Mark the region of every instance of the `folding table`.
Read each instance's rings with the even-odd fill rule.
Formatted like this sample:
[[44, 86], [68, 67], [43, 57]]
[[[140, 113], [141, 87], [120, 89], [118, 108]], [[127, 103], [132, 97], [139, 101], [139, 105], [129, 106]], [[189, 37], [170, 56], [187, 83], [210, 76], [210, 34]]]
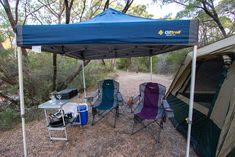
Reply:
[[[65, 121], [64, 117], [64, 113], [62, 109], [62, 106], [69, 102], [71, 102], [71, 99], [61, 100], [53, 99], [39, 105], [38, 108], [44, 109], [45, 119], [46, 117], [47, 128], [49, 132], [49, 139], [52, 140], [67, 140], [67, 134]], [[62, 114], [63, 126], [59, 127], [52, 127], [49, 125], [49, 121], [47, 111], [49, 109], [58, 109], [61, 113]], [[51, 135], [51, 131], [63, 131], [64, 133], [64, 137], [54, 137]]]

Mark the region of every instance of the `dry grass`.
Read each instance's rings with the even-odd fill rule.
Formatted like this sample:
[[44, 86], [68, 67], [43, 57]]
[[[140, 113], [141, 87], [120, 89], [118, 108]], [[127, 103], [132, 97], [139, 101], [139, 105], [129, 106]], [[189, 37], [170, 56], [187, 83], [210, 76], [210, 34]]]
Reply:
[[[42, 120], [28, 123], [26, 127], [27, 131], [28, 156], [39, 156], [41, 157], [54, 156], [52, 157], [61, 156], [96, 157], [151, 157], [180, 157], [185, 155], [186, 140], [177, 132], [169, 121], [164, 124], [164, 128], [161, 134], [160, 144], [156, 142], [149, 132], [154, 133], [157, 137], [158, 125], [153, 125], [148, 129], [143, 130], [135, 135], [130, 135], [133, 122], [132, 117], [134, 116], [125, 110], [124, 114], [118, 119], [116, 128], [112, 128], [113, 119], [113, 115], [111, 114], [103, 120], [94, 126], [88, 125], [84, 127], [68, 127], [68, 131], [69, 141], [66, 142], [62, 141], [50, 141], [47, 139], [48, 135], [47, 129], [45, 127], [45, 119]], [[22, 156], [23, 154], [21, 129], [19, 125], [17, 128], [10, 131], [0, 132], [0, 156]], [[138, 93], [138, 85], [143, 82], [148, 81], [150, 77], [149, 75], [140, 73], [138, 74], [134, 73], [118, 72], [119, 77], [117, 79], [120, 83], [120, 89], [125, 98], [134, 95]], [[153, 80], [162, 84], [168, 87], [171, 81], [169, 77], [154, 75]], [[191, 156], [196, 156], [194, 152], [191, 149]]]

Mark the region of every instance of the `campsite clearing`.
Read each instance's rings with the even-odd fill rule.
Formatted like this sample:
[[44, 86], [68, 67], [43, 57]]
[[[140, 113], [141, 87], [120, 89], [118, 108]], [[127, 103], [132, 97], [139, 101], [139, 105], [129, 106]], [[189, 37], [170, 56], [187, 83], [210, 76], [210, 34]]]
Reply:
[[[164, 124], [164, 129], [161, 133], [161, 139], [159, 145], [147, 131], [154, 131], [159, 128], [154, 125], [149, 128], [153, 129], [144, 130], [134, 135], [129, 134], [133, 123], [132, 114], [125, 112], [125, 116], [121, 116], [117, 123], [115, 130], [112, 126], [112, 114], [94, 126], [88, 125], [84, 127], [68, 127], [68, 135], [69, 141], [66, 142], [62, 141], [50, 141], [47, 139], [48, 135], [47, 129], [45, 127], [45, 120], [36, 121], [27, 123], [26, 127], [28, 150], [29, 156], [82, 156], [92, 157], [93, 156], [106, 156], [110, 157], [113, 156], [118, 157], [127, 156], [143, 156], [147, 157], [151, 156], [166, 157], [180, 157], [185, 155], [186, 140], [183, 137], [173, 126], [169, 120]], [[23, 156], [22, 147], [22, 135], [20, 125], [15, 129], [0, 133], [0, 156]], [[120, 89], [125, 98], [138, 94], [138, 87], [140, 83], [149, 81], [151, 75], [142, 73], [118, 72], [118, 76], [116, 79], [120, 84]], [[153, 80], [169, 87], [171, 81], [171, 77], [167, 77], [162, 75], [153, 75]], [[192, 149], [190, 151], [191, 156], [196, 156]]]

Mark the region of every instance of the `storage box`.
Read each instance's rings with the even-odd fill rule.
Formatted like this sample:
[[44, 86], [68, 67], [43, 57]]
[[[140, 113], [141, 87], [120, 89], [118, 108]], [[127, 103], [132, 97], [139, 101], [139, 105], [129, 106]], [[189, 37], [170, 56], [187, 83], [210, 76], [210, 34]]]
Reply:
[[66, 99], [70, 99], [78, 94], [78, 90], [74, 88], [75, 89], [66, 89], [56, 93], [55, 96], [56, 99], [59, 99], [59, 94], [61, 96], [61, 100]]

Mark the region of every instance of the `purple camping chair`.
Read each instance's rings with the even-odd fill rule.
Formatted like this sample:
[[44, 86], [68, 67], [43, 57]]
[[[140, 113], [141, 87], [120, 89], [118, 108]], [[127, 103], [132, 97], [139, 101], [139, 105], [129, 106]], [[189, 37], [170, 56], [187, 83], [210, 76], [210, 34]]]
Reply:
[[[138, 96], [134, 98], [134, 102], [136, 106], [134, 110], [134, 122], [132, 130], [132, 135], [136, 133], [145, 128], [153, 123], [157, 123], [160, 127], [160, 131], [163, 127], [163, 121], [164, 123], [168, 114], [167, 112], [172, 112], [168, 104], [164, 99], [166, 90], [166, 87], [162, 85], [157, 83], [148, 82], [140, 85], [139, 90], [140, 94]], [[135, 131], [134, 132], [135, 128], [134, 128], [137, 123], [141, 123], [143, 127], [142, 127]], [[148, 125], [143, 123], [145, 120], [148, 121]], [[157, 139], [160, 139], [160, 132], [159, 132], [159, 138]], [[160, 140], [155, 139], [158, 141]]]

